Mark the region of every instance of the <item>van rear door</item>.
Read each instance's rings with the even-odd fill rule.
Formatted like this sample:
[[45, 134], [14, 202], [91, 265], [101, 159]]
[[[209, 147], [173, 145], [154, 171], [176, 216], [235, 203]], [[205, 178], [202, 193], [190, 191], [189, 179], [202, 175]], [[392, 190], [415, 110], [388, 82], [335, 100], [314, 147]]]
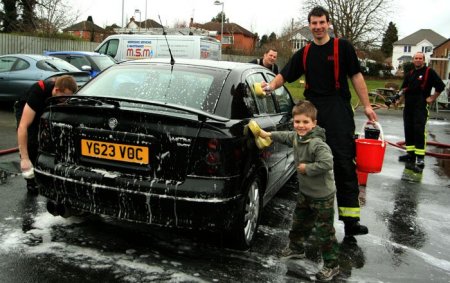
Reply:
[[200, 59], [215, 60], [221, 60], [221, 50], [220, 43], [218, 40], [211, 38], [206, 37], [202, 37], [200, 40]]

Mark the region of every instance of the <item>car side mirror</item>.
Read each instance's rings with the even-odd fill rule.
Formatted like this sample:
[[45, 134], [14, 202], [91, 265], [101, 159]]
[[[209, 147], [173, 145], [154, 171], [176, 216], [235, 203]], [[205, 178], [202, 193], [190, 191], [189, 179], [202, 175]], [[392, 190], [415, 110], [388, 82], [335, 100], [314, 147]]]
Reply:
[[91, 66], [86, 65], [82, 65], [84, 66], [81, 66], [81, 70], [86, 72], [90, 72], [92, 70]]

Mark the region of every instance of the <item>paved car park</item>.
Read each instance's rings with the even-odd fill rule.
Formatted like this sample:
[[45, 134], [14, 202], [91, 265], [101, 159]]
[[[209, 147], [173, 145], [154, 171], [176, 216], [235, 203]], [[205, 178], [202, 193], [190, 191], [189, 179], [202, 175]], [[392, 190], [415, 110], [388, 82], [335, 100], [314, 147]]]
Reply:
[[[276, 255], [286, 243], [295, 197], [295, 186], [289, 183], [271, 200], [263, 211], [263, 221], [257, 231], [254, 244], [249, 251], [239, 251], [223, 248], [220, 237], [213, 234], [199, 234], [181, 230], [151, 229], [138, 225], [116, 222], [107, 218], [103, 220], [53, 217], [46, 210], [44, 197], [30, 198], [26, 196], [23, 178], [16, 175], [8, 175], [0, 185], [0, 282], [48, 282], [54, 280], [61, 282], [81, 281], [86, 282], [175, 282], [308, 282], [317, 269], [317, 253], [313, 246], [307, 249], [307, 260], [287, 262], [280, 260]], [[343, 225], [336, 220], [337, 237], [341, 247], [341, 273], [334, 282], [448, 282], [450, 271], [450, 233], [448, 229], [450, 211], [449, 206], [449, 161], [427, 156], [425, 168], [422, 175], [413, 175], [397, 162], [397, 158], [402, 152], [394, 147], [388, 145], [382, 172], [369, 175], [366, 191], [366, 204], [362, 210], [362, 220], [370, 228], [369, 235], [357, 237], [357, 243], [343, 242]], [[403, 139], [401, 113], [395, 110], [378, 110], [378, 114], [387, 140], [395, 143]], [[429, 121], [430, 140], [449, 144], [449, 114], [439, 112], [438, 116], [433, 112]], [[11, 112], [3, 111], [0, 115], [1, 149], [14, 146], [15, 138], [14, 118]], [[18, 165], [17, 153], [0, 155], [0, 168], [17, 171]], [[357, 129], [366, 120], [358, 109], [356, 115]], [[442, 153], [443, 149], [429, 148], [433, 151]]]

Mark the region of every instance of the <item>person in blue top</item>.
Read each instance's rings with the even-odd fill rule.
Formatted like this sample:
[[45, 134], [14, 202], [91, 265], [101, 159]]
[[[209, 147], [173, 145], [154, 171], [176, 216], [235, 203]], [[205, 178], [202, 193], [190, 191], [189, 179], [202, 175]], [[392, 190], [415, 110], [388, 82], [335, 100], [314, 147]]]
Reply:
[[328, 32], [330, 25], [329, 11], [319, 6], [312, 9], [308, 16], [309, 28], [313, 36], [313, 41], [295, 53], [280, 73], [269, 83], [262, 83], [263, 90], [268, 93], [281, 86], [286, 82], [293, 82], [305, 74], [305, 98], [313, 103], [318, 110], [317, 124], [326, 130], [326, 140], [332, 151], [334, 159], [334, 174], [337, 191], [337, 198], [339, 219], [344, 222], [345, 236], [363, 235], [368, 233], [368, 227], [359, 224], [360, 217], [359, 189], [356, 171], [355, 158], [355, 143], [354, 138], [355, 130], [354, 113], [350, 102], [351, 96], [347, 79], [351, 81], [364, 109], [364, 113], [370, 121], [377, 121], [377, 116], [371, 106], [368, 96], [368, 92], [354, 47], [345, 39], [332, 39]]

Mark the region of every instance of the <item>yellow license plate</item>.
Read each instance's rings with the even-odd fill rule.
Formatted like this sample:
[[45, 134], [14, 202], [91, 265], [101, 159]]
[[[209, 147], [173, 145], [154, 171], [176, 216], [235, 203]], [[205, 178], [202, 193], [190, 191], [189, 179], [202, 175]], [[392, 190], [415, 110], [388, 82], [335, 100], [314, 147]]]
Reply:
[[138, 146], [106, 142], [83, 139], [81, 141], [81, 154], [84, 156], [97, 158], [118, 161], [134, 163], [149, 165], [149, 151], [148, 147], [142, 146]]

